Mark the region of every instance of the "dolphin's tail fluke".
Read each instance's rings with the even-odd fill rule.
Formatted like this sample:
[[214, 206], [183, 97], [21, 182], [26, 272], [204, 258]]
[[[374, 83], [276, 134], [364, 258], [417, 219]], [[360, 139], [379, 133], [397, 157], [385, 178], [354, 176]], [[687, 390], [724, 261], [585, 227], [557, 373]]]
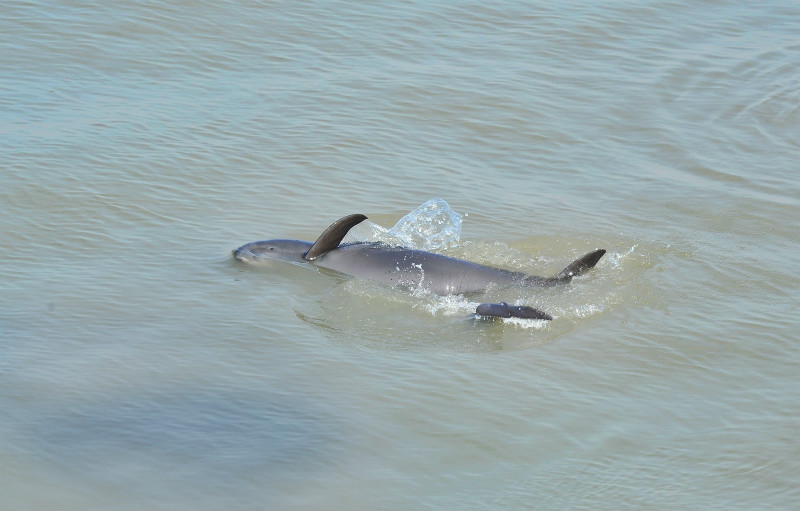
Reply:
[[561, 271], [556, 278], [559, 281], [568, 281], [573, 277], [579, 275], [586, 270], [594, 267], [600, 259], [606, 252], [606, 249], [598, 249], [587, 254], [577, 259]]
[[540, 310], [527, 306], [516, 306], [510, 305], [505, 302], [500, 303], [484, 303], [479, 305], [476, 310], [477, 316], [490, 317], [509, 318], [513, 317], [529, 319], [553, 320], [552, 316]]
[[[516, 306], [510, 305], [505, 302], [499, 303], [482, 303], [476, 309], [476, 314], [481, 317], [496, 318], [513, 318], [511, 317], [530, 319], [553, 320], [552, 316], [545, 312], [528, 306]], [[552, 285], [563, 282], [567, 282], [573, 277], [581, 274], [588, 269], [593, 268], [607, 251], [604, 249], [598, 249], [587, 254], [577, 259], [560, 272], [557, 277], [549, 279], [544, 279], [540, 277], [528, 277], [536, 279], [535, 283], [539, 285]]]

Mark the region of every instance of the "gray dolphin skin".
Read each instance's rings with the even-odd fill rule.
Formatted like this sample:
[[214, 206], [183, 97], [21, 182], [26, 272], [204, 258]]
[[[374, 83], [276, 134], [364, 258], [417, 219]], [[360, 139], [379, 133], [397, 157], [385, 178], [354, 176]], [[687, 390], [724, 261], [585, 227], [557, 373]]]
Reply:
[[[491, 267], [434, 253], [372, 242], [341, 244], [342, 240], [351, 228], [367, 219], [363, 214], [353, 214], [342, 218], [330, 225], [314, 243], [305, 241], [280, 239], [252, 242], [235, 249], [232, 254], [236, 260], [247, 263], [256, 263], [271, 259], [278, 259], [306, 263], [356, 277], [410, 290], [422, 289], [438, 295], [456, 294], [460, 295], [482, 293], [491, 285], [535, 287], [551, 286], [569, 282], [572, 278], [595, 266], [606, 251], [602, 249], [595, 250], [574, 261], [556, 276], [551, 278], [534, 276]], [[475, 311], [478, 316], [490, 318], [508, 318], [512, 317], [551, 320], [551, 316], [545, 312], [526, 306], [514, 306], [501, 302], [480, 304]]]

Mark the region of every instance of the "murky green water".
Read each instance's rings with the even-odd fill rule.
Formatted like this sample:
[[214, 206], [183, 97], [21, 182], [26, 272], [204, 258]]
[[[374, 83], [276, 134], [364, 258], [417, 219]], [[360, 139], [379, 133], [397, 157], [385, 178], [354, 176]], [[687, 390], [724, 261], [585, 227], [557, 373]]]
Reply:
[[[643, 509], [792, 509], [800, 500], [800, 350], [797, 343], [800, 127], [800, 8], [791, 1], [744, 6], [713, 2], [567, 3], [356, 4], [329, 2], [30, 2], [8, 3], [0, 13], [0, 505], [4, 509], [356, 509]], [[444, 198], [463, 218], [459, 241], [436, 249], [442, 253], [533, 274], [553, 275], [574, 258], [598, 246], [609, 250], [595, 270], [566, 287], [535, 292], [492, 290], [487, 298], [521, 301], [553, 313], [552, 323], [476, 322], [468, 316], [476, 298], [418, 296], [289, 264], [257, 269], [234, 263], [229, 250], [249, 241], [277, 237], [313, 240], [331, 221], [357, 211], [386, 229], [430, 198]]]

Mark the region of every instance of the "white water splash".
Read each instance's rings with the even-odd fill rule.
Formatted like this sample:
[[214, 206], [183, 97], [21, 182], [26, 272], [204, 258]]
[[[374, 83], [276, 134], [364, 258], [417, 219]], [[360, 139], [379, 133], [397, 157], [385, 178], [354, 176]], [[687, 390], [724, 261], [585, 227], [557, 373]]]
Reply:
[[621, 254], [616, 252], [608, 254], [607, 260], [616, 268], [621, 268], [621, 261], [629, 256], [634, 252], [638, 245], [639, 244], [635, 244], [626, 252]]
[[452, 209], [444, 199], [431, 199], [403, 217], [392, 227], [388, 229], [374, 224], [373, 241], [380, 241], [392, 245], [425, 250], [435, 250], [452, 246], [458, 243], [460, 239], [462, 220], [462, 215]]
[[545, 320], [511, 317], [513, 318], [501, 318], [504, 324], [514, 325], [516, 327], [526, 329], [533, 329], [538, 330], [547, 328], [550, 323], [549, 321]]
[[422, 299], [412, 307], [424, 310], [434, 316], [441, 314], [445, 316], [453, 316], [470, 314], [474, 311], [478, 304], [460, 295], [451, 295], [439, 296], [424, 292], [415, 292], [414, 297]]

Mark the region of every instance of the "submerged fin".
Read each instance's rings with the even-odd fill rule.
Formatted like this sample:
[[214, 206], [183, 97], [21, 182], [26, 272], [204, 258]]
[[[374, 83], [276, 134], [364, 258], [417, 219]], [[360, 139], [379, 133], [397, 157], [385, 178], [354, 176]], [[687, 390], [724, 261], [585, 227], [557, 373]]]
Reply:
[[527, 306], [517, 306], [509, 305], [505, 302], [498, 303], [484, 303], [479, 305], [476, 310], [476, 314], [480, 316], [492, 317], [509, 318], [513, 317], [529, 319], [553, 320], [552, 316], [540, 310]]
[[594, 267], [600, 259], [606, 252], [606, 249], [598, 249], [583, 256], [577, 259], [560, 272], [556, 279], [561, 280], [568, 280], [575, 276], [579, 275], [586, 270]]
[[304, 255], [304, 259], [309, 261], [313, 260], [338, 246], [349, 230], [356, 225], [367, 219], [366, 215], [358, 214], [353, 214], [344, 217], [331, 224], [319, 237], [309, 250]]

